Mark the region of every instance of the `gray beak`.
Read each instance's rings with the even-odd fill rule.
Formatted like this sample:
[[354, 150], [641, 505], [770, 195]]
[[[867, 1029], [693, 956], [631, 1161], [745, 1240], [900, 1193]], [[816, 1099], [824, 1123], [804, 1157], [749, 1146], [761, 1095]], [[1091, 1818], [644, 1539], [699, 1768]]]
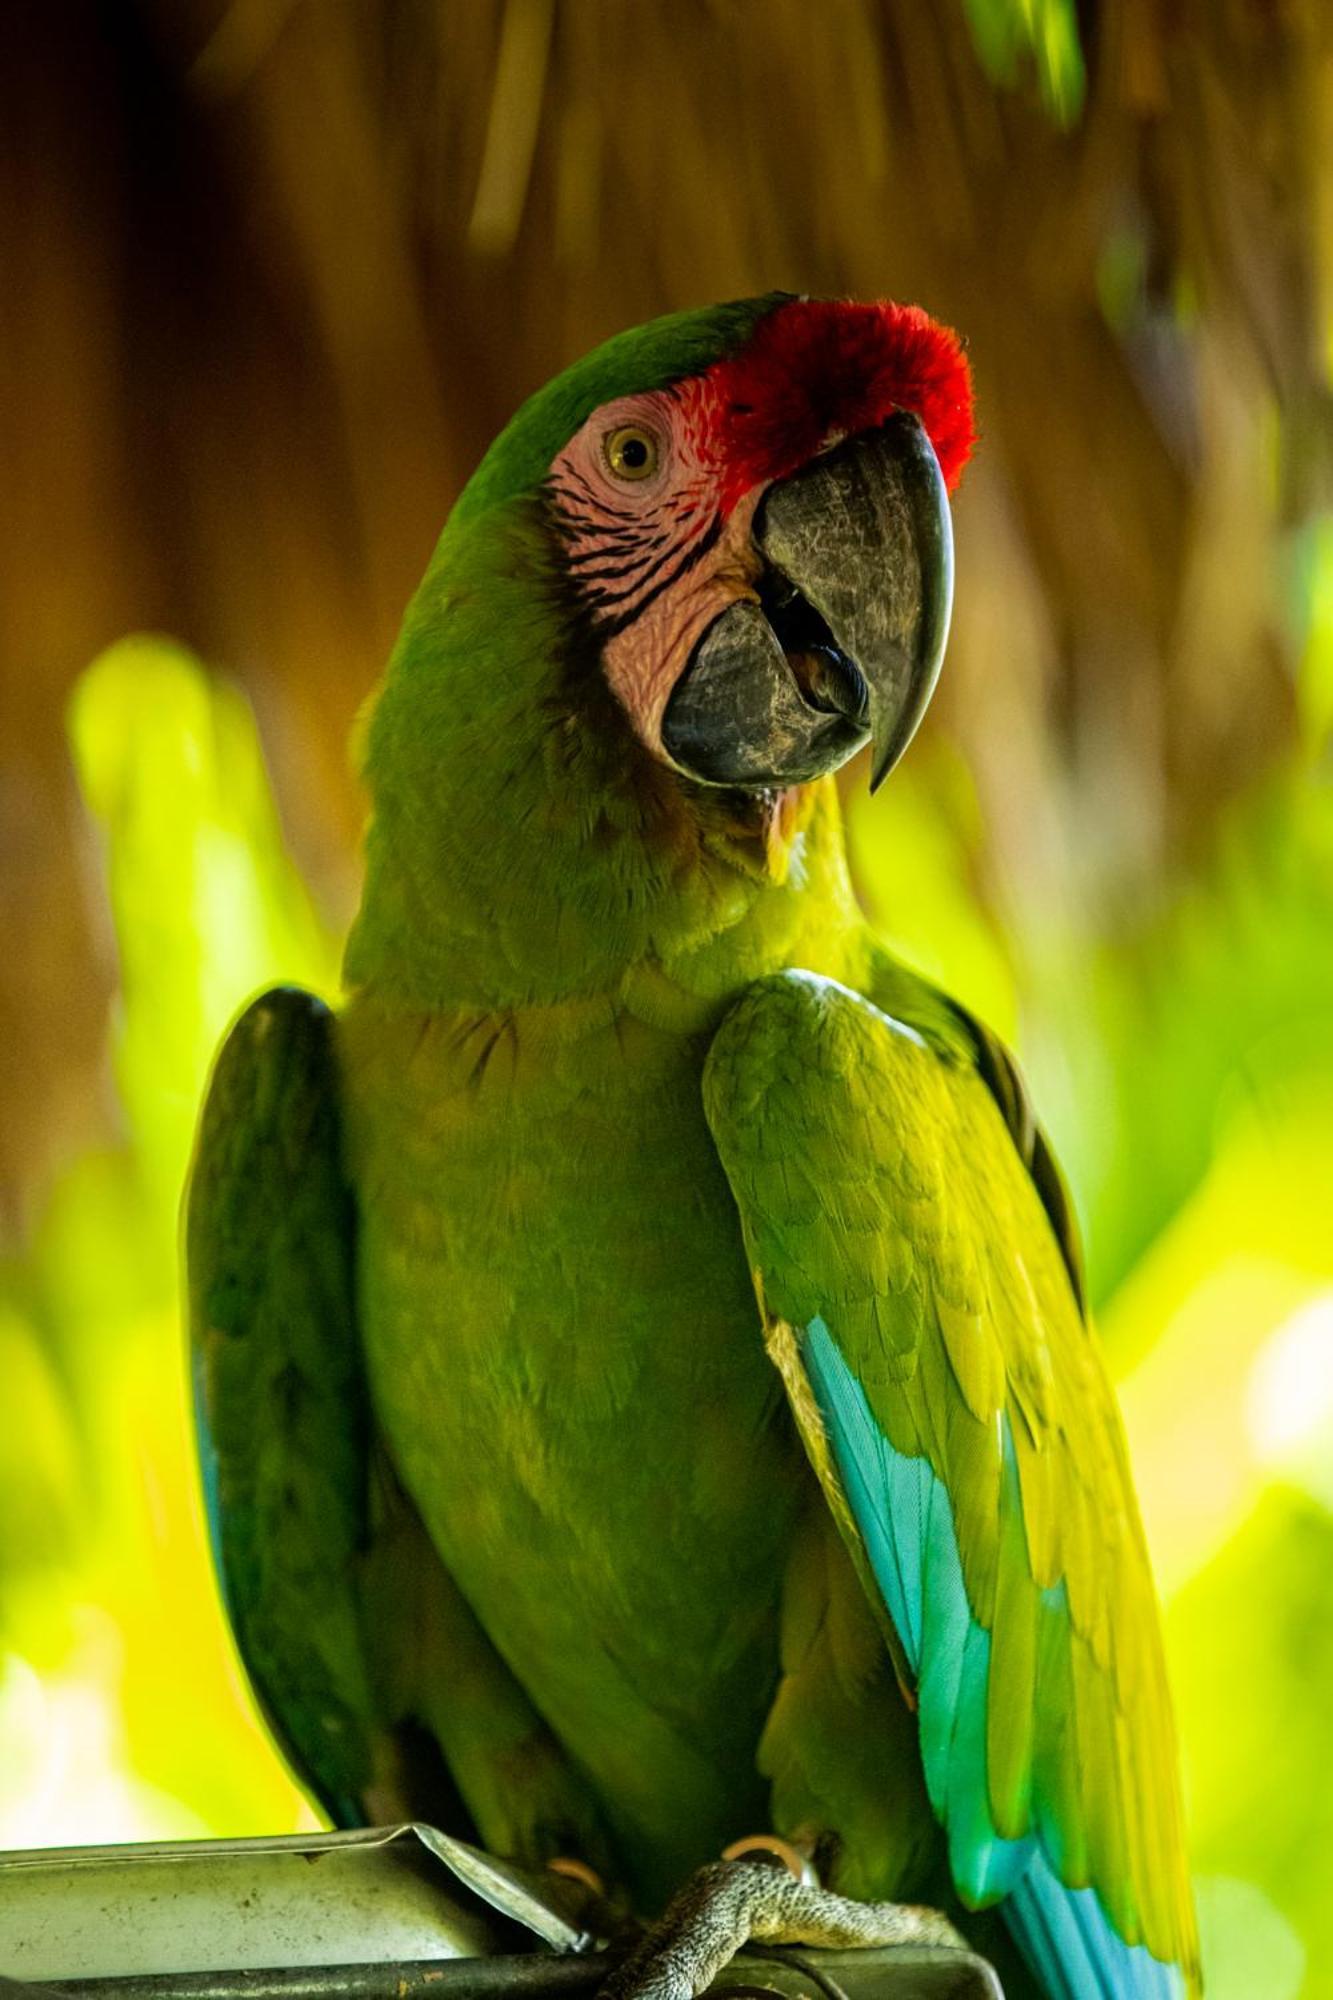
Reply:
[[765, 565], [753, 600], [733, 604], [705, 631], [667, 704], [662, 727], [663, 745], [680, 769], [708, 784], [757, 789], [805, 782], [834, 770], [873, 739], [872, 790], [880, 784], [909, 743], [935, 689], [947, 636], [953, 583], [952, 533], [947, 495], [935, 454], [918, 419], [900, 411], [878, 429], [849, 439], [767, 491], [756, 518], [754, 540]]

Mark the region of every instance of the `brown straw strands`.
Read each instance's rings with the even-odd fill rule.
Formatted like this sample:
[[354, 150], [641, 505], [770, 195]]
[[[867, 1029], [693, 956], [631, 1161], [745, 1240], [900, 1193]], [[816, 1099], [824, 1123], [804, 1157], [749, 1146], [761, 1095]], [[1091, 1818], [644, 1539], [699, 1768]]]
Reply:
[[0, 552], [0, 925], [0, 1176], [10, 1213], [90, 1126], [111, 966], [78, 884], [80, 838], [61, 737], [62, 704], [81, 665], [126, 627], [163, 626], [243, 678], [257, 701], [298, 852], [327, 894], [348, 901], [359, 809], [342, 745], [450, 501], [478, 452], [524, 393], [609, 330], [670, 307], [769, 287], [917, 298], [967, 332], [977, 375], [985, 441], [959, 509], [960, 609], [943, 710], [979, 774], [994, 869], [1024, 886], [1048, 879], [1052, 850], [1077, 831], [1103, 879], [1149, 877], [1290, 733], [1288, 641], [1277, 609], [1275, 557], [1326, 477], [1333, 209], [1333, 16], [1316, 0], [1138, 0], [1081, 8], [1086, 88], [1053, 117], [1021, 48], [1001, 79], [994, 50], [1022, 41], [1008, 0], [470, 0], [126, 0], [114, 11], [83, 2], [10, 23], [0, 78], [1, 453], [9, 510]]

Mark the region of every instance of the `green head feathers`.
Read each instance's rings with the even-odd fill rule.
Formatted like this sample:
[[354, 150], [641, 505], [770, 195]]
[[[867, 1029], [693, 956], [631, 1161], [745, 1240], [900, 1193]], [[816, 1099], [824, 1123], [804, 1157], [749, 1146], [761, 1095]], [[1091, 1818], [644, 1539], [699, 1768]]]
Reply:
[[599, 406], [625, 396], [657, 389], [703, 371], [742, 346], [762, 319], [793, 295], [776, 291], [758, 297], [670, 314], [616, 334], [528, 398], [487, 451], [455, 505], [449, 524], [461, 526], [497, 503], [533, 493], [541, 485], [557, 453]]

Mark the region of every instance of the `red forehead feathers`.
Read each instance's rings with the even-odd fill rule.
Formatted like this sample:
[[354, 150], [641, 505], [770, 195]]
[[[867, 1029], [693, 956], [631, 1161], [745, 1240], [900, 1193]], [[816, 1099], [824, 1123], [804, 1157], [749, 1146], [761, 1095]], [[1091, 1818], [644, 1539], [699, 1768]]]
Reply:
[[707, 371], [727, 470], [727, 506], [759, 480], [781, 478], [809, 460], [833, 434], [849, 435], [875, 427], [901, 408], [917, 414], [930, 439], [950, 492], [956, 485], [975, 441], [970, 371], [957, 335], [915, 305], [793, 300], [768, 314], [741, 351]]

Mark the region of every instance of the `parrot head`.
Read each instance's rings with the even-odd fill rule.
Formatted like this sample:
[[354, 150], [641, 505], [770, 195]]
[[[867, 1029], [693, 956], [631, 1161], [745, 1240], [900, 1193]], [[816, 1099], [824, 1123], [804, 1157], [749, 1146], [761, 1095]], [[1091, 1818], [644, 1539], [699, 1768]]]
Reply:
[[937, 680], [952, 604], [952, 542], [948, 501], [973, 443], [969, 371], [957, 337], [915, 307], [774, 296], [658, 320], [606, 344], [527, 404], [480, 468], [460, 510], [529, 484], [545, 443], [541, 483], [571, 593], [581, 607], [605, 677], [644, 748], [688, 780], [761, 791], [806, 782], [834, 770], [873, 737], [872, 784], [878, 785], [912, 736]]
[[371, 727], [367, 773], [374, 799], [368, 896], [378, 897], [392, 858], [397, 912], [449, 905], [451, 926], [514, 968], [518, 990], [533, 990], [541, 944], [497, 941], [486, 930], [492, 910], [511, 904], [564, 960], [563, 985], [577, 962], [656, 953], [731, 923], [735, 899], [718, 870], [782, 877], [774, 828], [797, 828], [820, 781], [869, 743], [877, 785], [909, 742], [936, 685], [952, 604], [950, 500], [973, 442], [970, 374], [957, 337], [914, 306], [805, 299], [778, 293], [662, 318], [611, 339], [531, 397], [491, 446], [457, 501], [408, 617]]
[[971, 441], [967, 368], [955, 338], [913, 309], [789, 299], [764, 316], [739, 350], [678, 381], [600, 403], [554, 456], [545, 487], [573, 589], [582, 600], [608, 682], [646, 750], [692, 781], [747, 790], [782, 788], [828, 775], [873, 737], [872, 786], [880, 783], [913, 734], [938, 678], [952, 603], [952, 543], [947, 493]]

